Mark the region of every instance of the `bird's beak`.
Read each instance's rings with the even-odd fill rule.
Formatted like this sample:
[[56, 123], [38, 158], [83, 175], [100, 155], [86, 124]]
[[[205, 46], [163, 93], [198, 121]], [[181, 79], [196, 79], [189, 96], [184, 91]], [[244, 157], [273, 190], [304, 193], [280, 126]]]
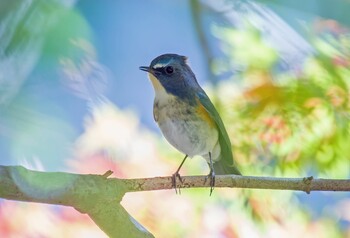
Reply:
[[151, 73], [152, 73], [152, 69], [150, 67], [144, 66], [139, 67], [140, 70], [145, 71]]
[[150, 67], [144, 66], [139, 67], [140, 70], [145, 71], [154, 76], [158, 75], [159, 73], [157, 71]]

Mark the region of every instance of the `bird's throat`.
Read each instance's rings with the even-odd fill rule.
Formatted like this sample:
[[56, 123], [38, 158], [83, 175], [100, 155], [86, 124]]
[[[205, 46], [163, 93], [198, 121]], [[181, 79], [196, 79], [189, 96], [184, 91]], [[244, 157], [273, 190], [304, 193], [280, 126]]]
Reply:
[[156, 94], [163, 93], [167, 92], [166, 91], [165, 89], [156, 77], [150, 73], [148, 73], [149, 78], [151, 81]]

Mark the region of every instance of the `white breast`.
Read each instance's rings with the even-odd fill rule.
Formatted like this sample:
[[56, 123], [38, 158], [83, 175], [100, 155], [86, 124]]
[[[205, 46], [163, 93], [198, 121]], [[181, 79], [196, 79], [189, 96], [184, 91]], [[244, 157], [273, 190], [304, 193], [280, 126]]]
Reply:
[[206, 123], [203, 123], [202, 119], [195, 114], [195, 108], [191, 108], [185, 107], [185, 103], [174, 96], [166, 93], [167, 92], [157, 92], [154, 104], [154, 116], [163, 134], [170, 144], [183, 153], [191, 157], [199, 154], [208, 160], [208, 153], [211, 152], [213, 160], [215, 160], [219, 157], [220, 151], [220, 147], [218, 143], [218, 133], [216, 129]]

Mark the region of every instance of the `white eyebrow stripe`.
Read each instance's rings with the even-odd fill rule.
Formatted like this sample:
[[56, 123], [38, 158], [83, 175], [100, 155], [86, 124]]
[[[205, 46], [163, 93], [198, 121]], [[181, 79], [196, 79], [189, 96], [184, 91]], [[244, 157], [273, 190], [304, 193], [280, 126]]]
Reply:
[[169, 64], [170, 63], [163, 64], [165, 63], [158, 63], [153, 66], [154, 69], [161, 68], [162, 68]]

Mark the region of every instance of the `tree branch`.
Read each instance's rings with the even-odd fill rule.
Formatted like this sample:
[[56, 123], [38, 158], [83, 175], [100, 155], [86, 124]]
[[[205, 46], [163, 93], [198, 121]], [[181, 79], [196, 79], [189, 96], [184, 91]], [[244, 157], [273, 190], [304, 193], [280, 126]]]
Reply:
[[[132, 179], [128, 179], [106, 178], [111, 174], [109, 171], [102, 175], [86, 175], [58, 172], [42, 172], [29, 170], [19, 166], [0, 166], [0, 198], [21, 201], [42, 203], [71, 206], [83, 213], [87, 213], [92, 219], [105, 233], [111, 237], [154, 237], [146, 229], [130, 216], [127, 212], [119, 203], [126, 192], [149, 191], [153, 190], [172, 189], [171, 177], [163, 177]], [[312, 191], [350, 191], [350, 180], [340, 179], [314, 179], [313, 177], [299, 178], [283, 178], [263, 177], [228, 175], [216, 176], [216, 182], [215, 187], [267, 189], [290, 190], [303, 191], [309, 193]], [[209, 183], [206, 179], [206, 176], [184, 176], [182, 179], [183, 183], [177, 182], [179, 188], [210, 187]]]
[[19, 166], [0, 166], [0, 198], [22, 201], [61, 205], [73, 207], [82, 213], [88, 214], [95, 223], [110, 237], [154, 237], [146, 229], [127, 213], [127, 211], [119, 204], [125, 193], [125, 187], [122, 180], [116, 179], [109, 179], [103, 175], [83, 175], [59, 172], [42, 172], [29, 170]]
[[188, 3], [190, 3], [190, 7], [192, 19], [194, 26], [194, 30], [196, 31], [201, 48], [203, 53], [204, 53], [207, 72], [206, 71], [207, 75], [209, 81], [214, 85], [216, 85], [218, 80], [217, 79], [213, 73], [212, 69], [213, 65], [212, 65], [214, 58], [214, 56], [207, 38], [204, 27], [202, 23], [202, 8], [201, 4], [199, 0], [192, 0]]
[[[249, 176], [227, 175], [216, 175], [215, 188], [241, 188], [260, 189], [287, 190], [302, 191], [309, 193], [312, 191], [350, 191], [350, 179], [314, 179], [313, 177], [297, 178], [288, 178], [266, 177]], [[171, 181], [171, 177], [157, 177], [155, 178], [127, 179], [123, 180], [126, 186], [127, 192], [144, 191], [167, 189], [172, 189]], [[206, 176], [183, 176], [182, 179], [183, 183], [179, 182], [177, 183], [179, 188], [204, 187], [210, 187], [209, 182], [206, 178]]]

